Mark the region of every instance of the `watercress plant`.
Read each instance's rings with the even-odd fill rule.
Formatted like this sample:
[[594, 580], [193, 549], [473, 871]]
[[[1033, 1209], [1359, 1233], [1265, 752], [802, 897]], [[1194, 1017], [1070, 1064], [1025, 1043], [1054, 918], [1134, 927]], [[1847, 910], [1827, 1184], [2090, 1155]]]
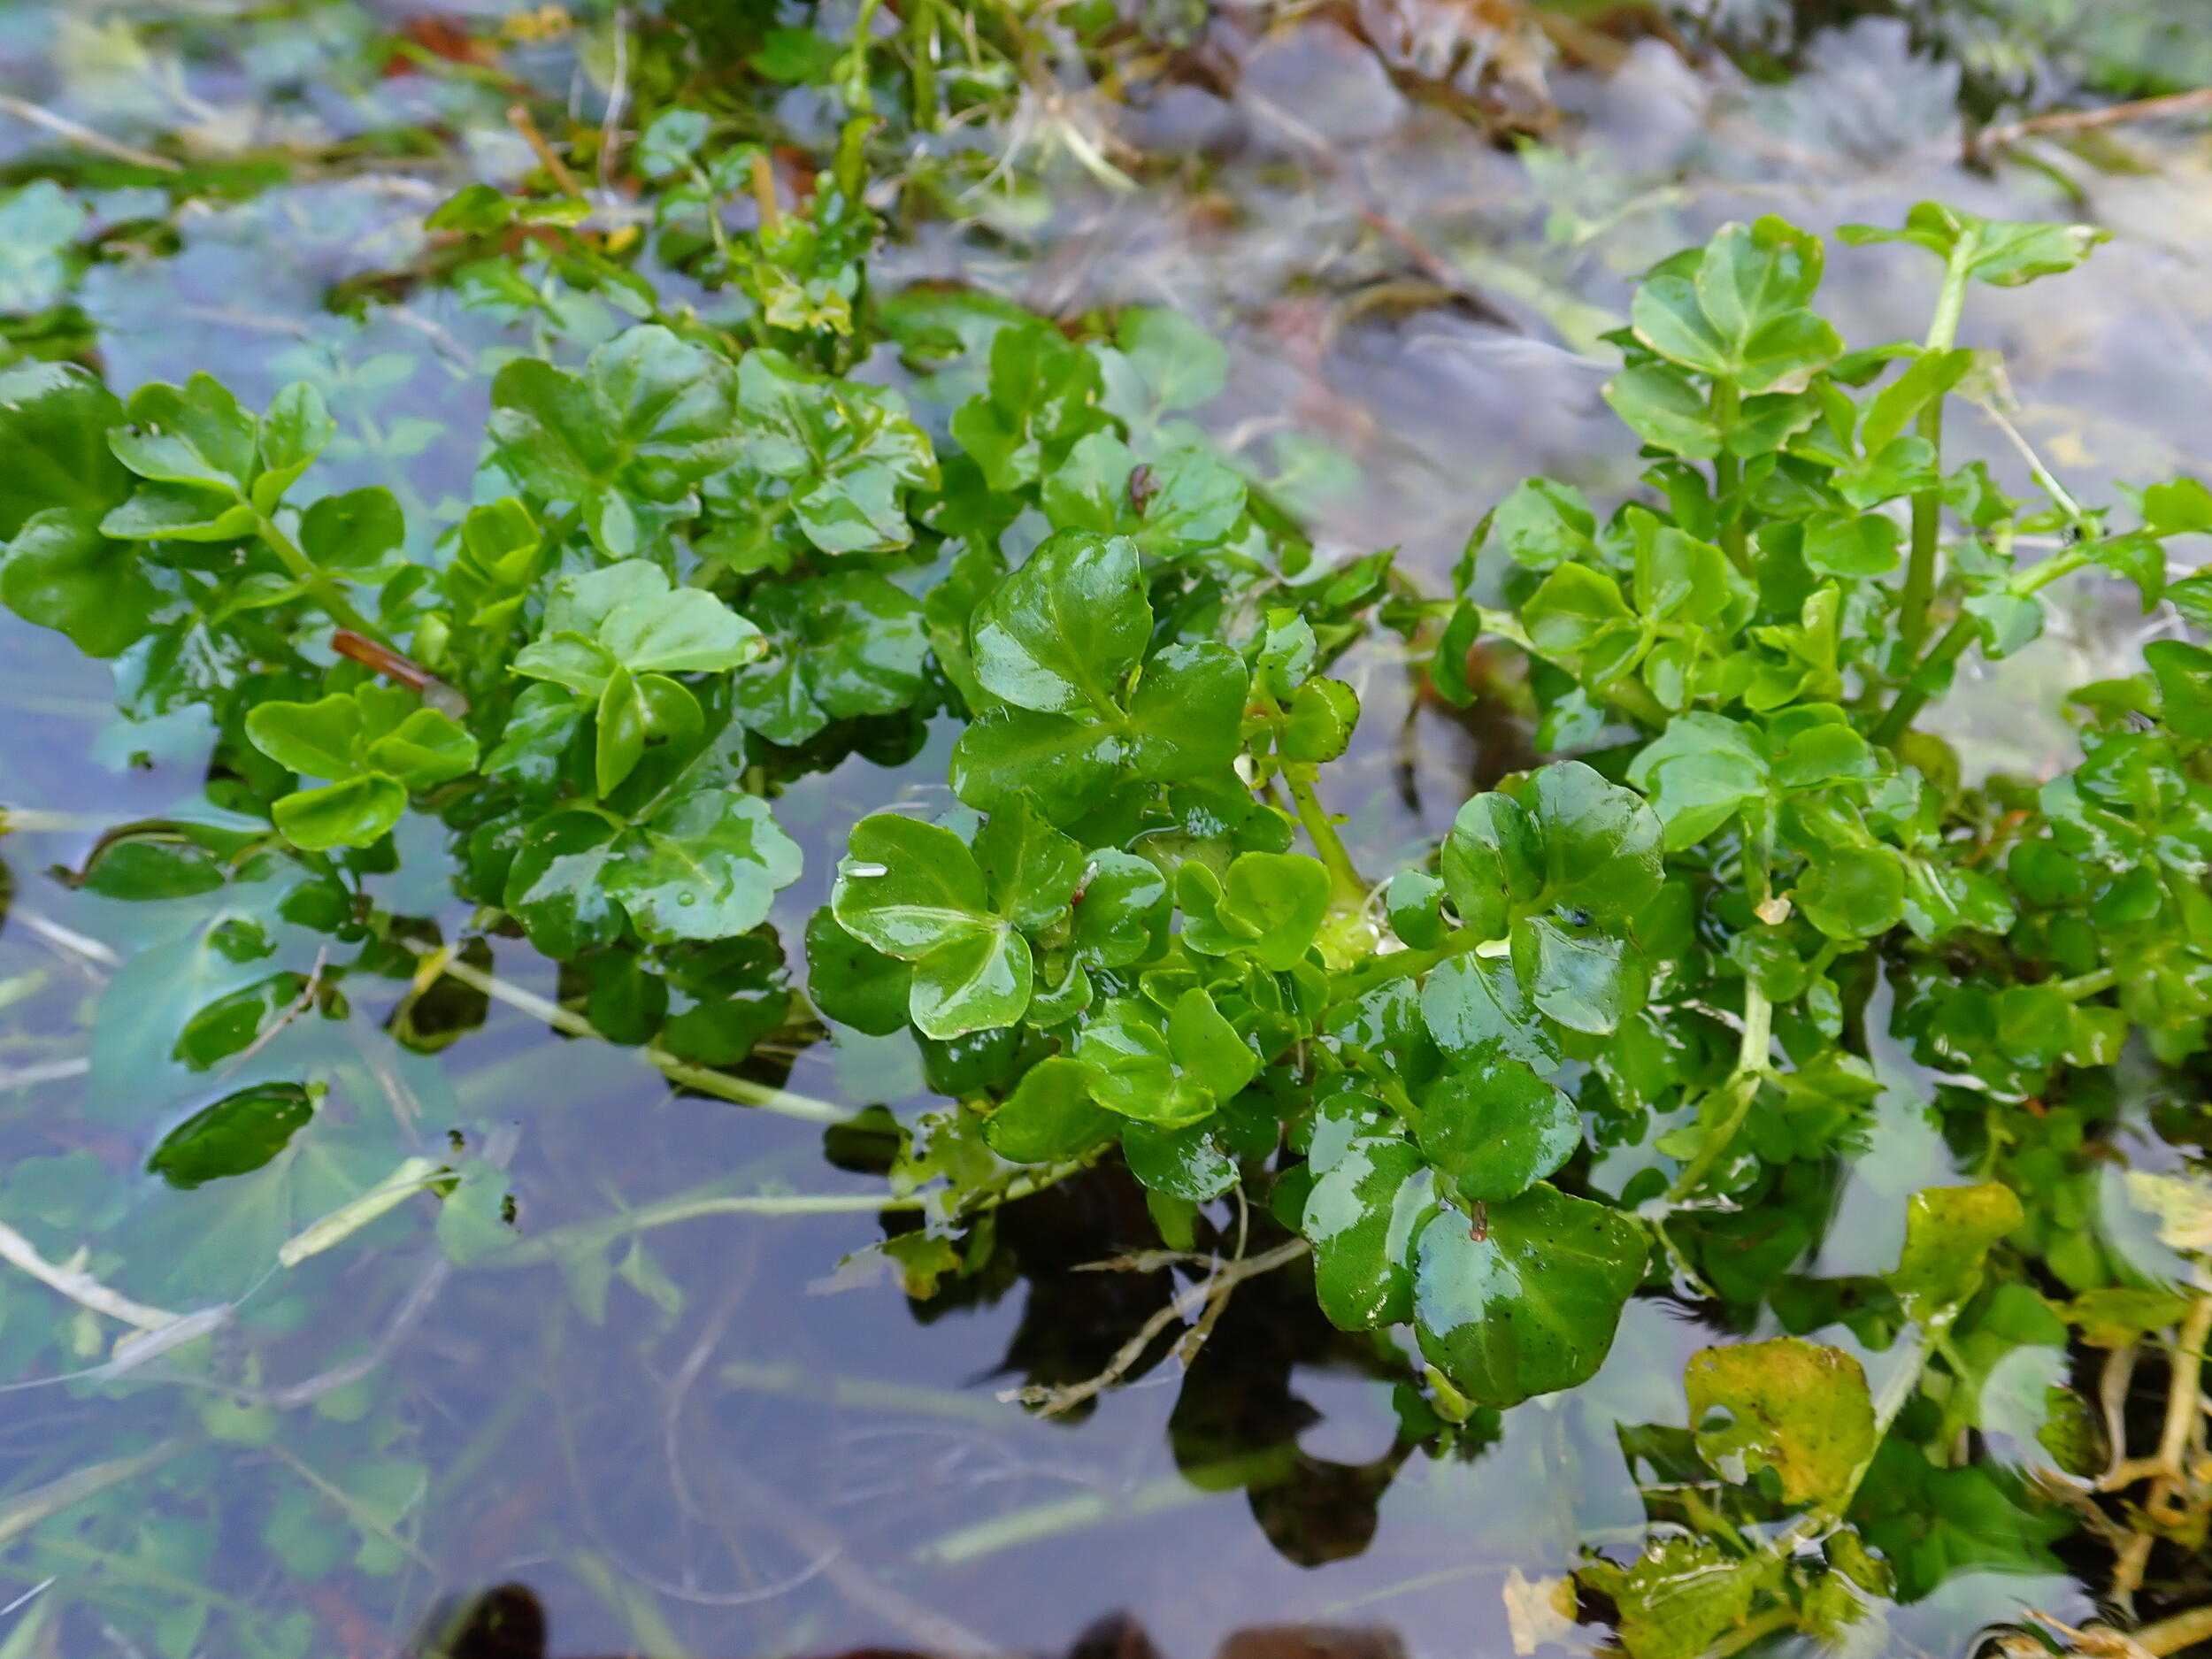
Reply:
[[[1693, 1427], [1643, 1441], [1653, 1543], [1581, 1572], [1636, 1655], [1691, 1655], [1786, 1628], [1832, 1635], [1876, 1595], [1928, 1589], [1945, 1569], [1922, 1523], [1975, 1502], [2035, 1510], [2024, 1488], [1960, 1494], [1921, 1454], [1984, 1424], [1986, 1373], [2014, 1346], [2136, 1340], [2200, 1315], [2084, 1228], [2085, 1146], [2115, 1123], [2123, 1066], [2187, 1073], [2212, 1014], [2211, 650], [2177, 636], [2145, 647], [2141, 672], [2075, 692], [2081, 764], [2042, 780], [1975, 779], [1921, 721], [1968, 661], [2009, 658], [2038, 638], [2053, 583], [2097, 568], [2198, 629], [2212, 626], [2204, 577], [2168, 583], [2175, 538], [2212, 531], [2212, 491], [2184, 478], [2111, 509], [2078, 501], [2012, 429], [1999, 364], [1957, 342], [1970, 292], [2070, 270], [2096, 235], [1920, 206], [1899, 232], [1941, 267], [1926, 339], [1850, 349], [1817, 311], [1821, 242], [1776, 219], [1725, 226], [1641, 281], [1606, 397], [1645, 446], [1640, 488], [1603, 513], [1570, 486], [1532, 479], [1497, 504], [1436, 596], [1383, 555], [1321, 570], [1292, 522], [1180, 417], [1220, 388], [1221, 350], [1172, 315], [1131, 311], [1095, 338], [971, 296], [869, 294], [861, 261], [873, 230], [846, 168], [738, 242], [710, 205], [758, 181], [757, 152], [708, 153], [704, 127], [664, 115], [641, 145], [660, 227], [743, 302], [736, 326], [703, 322], [580, 242], [570, 275], [625, 296], [639, 319], [572, 367], [522, 356], [499, 373], [476, 500], [457, 525], [410, 522], [389, 490], [311, 493], [334, 424], [304, 384], [255, 414], [205, 374], [119, 400], [83, 368], [42, 365], [0, 373], [2, 600], [117, 665], [127, 716], [212, 710], [211, 811], [118, 831], [81, 879], [146, 898], [278, 882], [287, 920], [356, 954], [303, 976], [240, 965], [192, 1024], [196, 1066], [245, 1051], [301, 997], [361, 972], [482, 979], [464, 941], [412, 940], [373, 902], [411, 810], [452, 843], [476, 933], [518, 933], [565, 966], [561, 1029], [639, 1044], [687, 1087], [834, 1118], [742, 1071], [766, 1036], [913, 1033], [943, 1104], [896, 1130], [891, 1192], [922, 1224], [887, 1242], [915, 1290], [979, 1266], [990, 1208], [1106, 1157], [1123, 1160], [1173, 1248], [1217, 1201], [1307, 1247], [1319, 1308], [1402, 1364], [1401, 1414], [1420, 1437], [1479, 1444], [1486, 1416], [1594, 1377], [1632, 1296], [1692, 1299], [1742, 1325], [1770, 1298], [1787, 1333], [1698, 1354], [1685, 1379]], [[1330, 768], [1356, 741], [1361, 700], [1333, 666], [1393, 634], [1444, 702], [1510, 701], [1547, 761], [1465, 801], [1442, 843], [1395, 870], [1362, 859], [1329, 810]], [[1905, 1087], [1909, 1053], [1966, 1179], [1914, 1197], [1896, 1269], [1860, 1283], [1792, 1277], [1885, 1088]], [[803, 1006], [766, 921], [803, 864], [773, 806], [780, 780], [850, 754], [905, 759], [947, 725], [951, 810], [864, 816], [806, 932]], [[265, 1166], [314, 1117], [315, 1094], [294, 1084], [227, 1098], [149, 1150], [154, 1172], [194, 1187]], [[959, 362], [976, 384], [933, 436], [896, 391], [853, 375], [876, 342], [923, 378]], [[456, 1259], [501, 1248], [480, 1174], [429, 1166], [390, 1189], [451, 1205]], [[2026, 457], [2034, 500], [1944, 456], [1947, 412], [1969, 403]], [[530, 222], [561, 248], [562, 214], [476, 186], [431, 221], [459, 243]], [[2078, 1473], [2080, 1402], [2056, 1379], [2029, 1415], [2055, 1465]], [[2200, 1537], [2212, 1488], [2162, 1463], [2153, 1526]], [[1885, 1361], [1878, 1391], [1858, 1355], [1802, 1336], [1838, 1325]]]

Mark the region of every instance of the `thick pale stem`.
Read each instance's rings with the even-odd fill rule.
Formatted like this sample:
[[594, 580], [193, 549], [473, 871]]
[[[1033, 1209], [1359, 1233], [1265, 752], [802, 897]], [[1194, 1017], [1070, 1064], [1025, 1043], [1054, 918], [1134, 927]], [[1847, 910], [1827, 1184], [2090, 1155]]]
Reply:
[[1315, 793], [1310, 767], [1286, 766], [1281, 774], [1295, 807], [1297, 817], [1332, 879], [1333, 908], [1340, 912], [1355, 912], [1365, 907], [1369, 890]]
[[1715, 460], [1716, 507], [1721, 516], [1720, 545], [1736, 567], [1747, 575], [1752, 573], [1743, 518], [1737, 498], [1741, 477], [1741, 460], [1726, 447], [1738, 420], [1741, 395], [1733, 382], [1717, 379], [1713, 385], [1710, 405], [1713, 420], [1721, 432], [1723, 449]]
[[[1917, 653], [1924, 641], [1936, 579], [1939, 526], [1941, 450], [1944, 399], [1940, 395], [1931, 401], [1919, 418], [1918, 433], [1936, 453], [1935, 470], [1939, 481], [1915, 496], [1911, 509], [1911, 549], [1899, 612], [1900, 634], [1908, 657]], [[1953, 250], [1925, 343], [1929, 351], [1948, 351], [1955, 346], [1976, 243], [1972, 234], [1968, 232]]]
[[1738, 1064], [1720, 1091], [1726, 1098], [1725, 1111], [1693, 1158], [1679, 1174], [1666, 1195], [1670, 1202], [1679, 1202], [1693, 1193], [1728, 1147], [1744, 1122], [1768, 1069], [1771, 1035], [1772, 1003], [1756, 986], [1747, 983], [1743, 1025]]

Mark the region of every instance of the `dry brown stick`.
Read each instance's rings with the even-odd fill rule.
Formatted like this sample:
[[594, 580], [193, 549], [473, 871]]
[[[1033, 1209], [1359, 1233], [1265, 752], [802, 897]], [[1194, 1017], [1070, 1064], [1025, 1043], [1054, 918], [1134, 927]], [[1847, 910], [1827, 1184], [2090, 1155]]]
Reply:
[[2151, 1654], [2162, 1655], [2174, 1653], [2212, 1638], [2212, 1604], [2194, 1608], [2158, 1621], [2134, 1632], [2133, 1640]]
[[518, 103], [511, 106], [507, 112], [507, 120], [523, 137], [558, 188], [569, 196], [582, 197], [585, 193], [565, 164], [551, 148], [526, 105]]
[[2091, 131], [2143, 119], [2212, 111], [2212, 88], [2201, 88], [2182, 93], [2131, 101], [2094, 110], [2048, 113], [1985, 129], [1974, 139], [1971, 148], [1979, 152], [2033, 135]]
[[82, 147], [142, 168], [174, 173], [184, 170], [179, 162], [116, 140], [29, 101], [11, 95], [0, 94], [0, 111], [42, 127]]
[[1034, 1385], [1001, 1394], [999, 1399], [1038, 1407], [1040, 1417], [1060, 1415], [1107, 1389], [1135, 1365], [1153, 1341], [1173, 1322], [1204, 1310], [1204, 1316], [1180, 1348], [1186, 1363], [1210, 1333], [1217, 1311], [1237, 1284], [1294, 1260], [1310, 1248], [1305, 1239], [1294, 1239], [1260, 1256], [1226, 1262], [1207, 1279], [1187, 1287], [1155, 1312], [1095, 1377], [1065, 1386]]

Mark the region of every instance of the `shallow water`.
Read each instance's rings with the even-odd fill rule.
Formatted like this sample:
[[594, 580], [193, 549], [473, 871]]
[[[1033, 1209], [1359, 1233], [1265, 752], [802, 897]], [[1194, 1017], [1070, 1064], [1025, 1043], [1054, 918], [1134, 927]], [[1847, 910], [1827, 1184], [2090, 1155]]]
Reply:
[[[87, 1506], [19, 1539], [0, 1502], [0, 1603], [52, 1578], [88, 1594], [22, 1653], [204, 1653], [194, 1620], [212, 1594], [284, 1652], [388, 1653], [448, 1598], [518, 1581], [544, 1601], [557, 1652], [1060, 1651], [1103, 1612], [1127, 1609], [1170, 1659], [1198, 1659], [1256, 1625], [1375, 1625], [1421, 1656], [1592, 1649], [1604, 1632], [1549, 1617], [1543, 1591], [1587, 1545], [1640, 1538], [1645, 1517], [1617, 1425], [1682, 1423], [1681, 1361], [1716, 1334], [1658, 1302], [1636, 1302], [1597, 1380], [1509, 1413], [1496, 1444], [1441, 1459], [1406, 1449], [1372, 1356], [1325, 1325], [1296, 1270], [1246, 1286], [1187, 1373], [1171, 1358], [1071, 1425], [1028, 1419], [999, 1390], [1093, 1373], [1167, 1293], [1165, 1275], [1074, 1271], [1151, 1236], [1136, 1188], [1102, 1173], [1010, 1210], [995, 1267], [913, 1304], [887, 1274], [836, 1265], [882, 1233], [872, 1213], [660, 1219], [649, 1207], [692, 1193], [863, 1191], [825, 1160], [819, 1126], [681, 1094], [624, 1050], [554, 1036], [527, 1010], [449, 995], [451, 1046], [414, 1053], [386, 1031], [408, 983], [349, 979], [349, 1017], [291, 1024], [231, 1081], [330, 1064], [344, 1097], [319, 1154], [220, 1189], [181, 1194], [124, 1172], [208, 1085], [160, 1052], [198, 909], [102, 902], [56, 880], [111, 823], [156, 815], [197, 793], [209, 734], [188, 716], [133, 730], [111, 719], [110, 674], [55, 636], [0, 616], [0, 785], [12, 898], [0, 937], [0, 1218], [136, 1296], [180, 1309], [249, 1298], [226, 1333], [275, 1391], [365, 1355], [367, 1376], [280, 1413], [159, 1380], [32, 1387], [0, 1398], [0, 1472], [16, 1494], [188, 1434], [149, 1497]], [[1649, 34], [1591, 67], [1474, 10], [1406, 0], [1344, 12], [1221, 8], [1193, 27], [1187, 64], [1119, 104], [1071, 84], [983, 141], [1039, 169], [887, 254], [879, 283], [956, 276], [1064, 314], [1131, 302], [1182, 307], [1231, 342], [1230, 389], [1204, 423], [1307, 515], [1331, 556], [1396, 544], [1432, 577], [1515, 480], [1541, 471], [1617, 495], [1636, 467], [1596, 393], [1632, 273], [1726, 219], [1774, 211], [1824, 232], [1938, 196], [1985, 213], [2091, 218], [2116, 234], [2084, 273], [1980, 304], [1967, 341], [2005, 349], [2028, 435], [2078, 491], [2212, 464], [2200, 393], [2212, 357], [2212, 150], [2194, 127], [2123, 128], [2092, 163], [2049, 144], [1985, 166], [1963, 157], [1962, 67], [1894, 20], [1866, 18], [1793, 40], [1795, 74], [1769, 84]], [[77, 290], [118, 389], [214, 365], [249, 400], [305, 374], [325, 382], [354, 448], [327, 482], [388, 482], [427, 522], [465, 506], [495, 354], [534, 342], [430, 288], [340, 311], [329, 297], [403, 265], [448, 190], [529, 165], [495, 90], [452, 75], [357, 73], [371, 11], [16, 4], [0, 10], [0, 86], [127, 142], [178, 130], [216, 153], [294, 146], [313, 176], [175, 211], [175, 237], [111, 248]], [[428, 1214], [402, 1208], [349, 1248], [262, 1285], [274, 1247], [350, 1176], [452, 1132], [507, 1154], [528, 1259], [442, 1272]], [[1410, 705], [1403, 668], [1379, 645], [1355, 661], [1369, 736], [1328, 800], [1377, 861], [1448, 825], [1471, 780], [1515, 765], [1511, 735]], [[2119, 602], [2090, 603], [1960, 702], [1971, 764], [2039, 773], [2069, 752], [2051, 698], [2144, 626]], [[895, 771], [856, 759], [794, 786], [777, 810], [810, 857], [774, 920], [795, 943], [853, 818], [899, 795], [942, 795], [945, 732]], [[1906, 1194], [1949, 1172], [1940, 1141], [1901, 1094], [1832, 1215], [1817, 1269], [1844, 1273], [1892, 1250]], [[1890, 1650], [1950, 1654], [2022, 1606], [2078, 1622], [2090, 1604], [2072, 1579], [1968, 1572], [1890, 1618]], [[790, 1058], [793, 1090], [910, 1116], [934, 1098], [908, 1042], [844, 1033]], [[1934, 285], [1910, 250], [1838, 250], [1826, 307], [1855, 343], [1919, 333]], [[0, 1374], [21, 1385], [96, 1362], [46, 1291], [0, 1280]], [[515, 50], [540, 92], [600, 106], [603, 28]], [[455, 937], [466, 923], [425, 846], [379, 901]], [[1119, 188], [1053, 145], [1065, 118], [1148, 184]], [[523, 993], [556, 995], [554, 966], [506, 941], [488, 966]], [[439, 152], [379, 161], [379, 136], [433, 119]], [[167, 214], [167, 204], [93, 189], [93, 212], [120, 223]], [[0, 165], [52, 152], [39, 131], [0, 118]], [[1959, 434], [2008, 479], [2023, 473], [1993, 430]], [[623, 320], [589, 303], [570, 319], [573, 349]], [[1473, 101], [1514, 118], [1518, 147], [1468, 117]], [[316, 944], [280, 939], [273, 964], [308, 972]]]

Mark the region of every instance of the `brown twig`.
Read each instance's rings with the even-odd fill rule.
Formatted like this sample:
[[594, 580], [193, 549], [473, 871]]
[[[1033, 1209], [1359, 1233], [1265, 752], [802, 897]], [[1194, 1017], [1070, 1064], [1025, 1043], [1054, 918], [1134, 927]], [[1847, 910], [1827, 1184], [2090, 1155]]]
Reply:
[[1184, 1289], [1156, 1310], [1094, 1378], [1062, 1387], [1039, 1384], [1002, 1393], [1000, 1400], [1035, 1406], [1042, 1417], [1060, 1415], [1105, 1390], [1133, 1367], [1156, 1339], [1174, 1321], [1201, 1315], [1197, 1324], [1179, 1348], [1179, 1356], [1187, 1363], [1210, 1333], [1228, 1297], [1239, 1283], [1282, 1265], [1305, 1253], [1310, 1247], [1304, 1239], [1294, 1239], [1259, 1256], [1226, 1262], [1208, 1278]]
[[556, 184], [566, 196], [582, 197], [585, 193], [565, 164], [551, 148], [525, 104], [517, 103], [507, 110], [507, 120], [523, 137]]
[[2131, 101], [2089, 111], [2052, 112], [1985, 129], [1973, 140], [1970, 149], [1978, 154], [2030, 136], [2090, 131], [2144, 119], [2212, 111], [2212, 88], [2200, 88], [2185, 92]]

